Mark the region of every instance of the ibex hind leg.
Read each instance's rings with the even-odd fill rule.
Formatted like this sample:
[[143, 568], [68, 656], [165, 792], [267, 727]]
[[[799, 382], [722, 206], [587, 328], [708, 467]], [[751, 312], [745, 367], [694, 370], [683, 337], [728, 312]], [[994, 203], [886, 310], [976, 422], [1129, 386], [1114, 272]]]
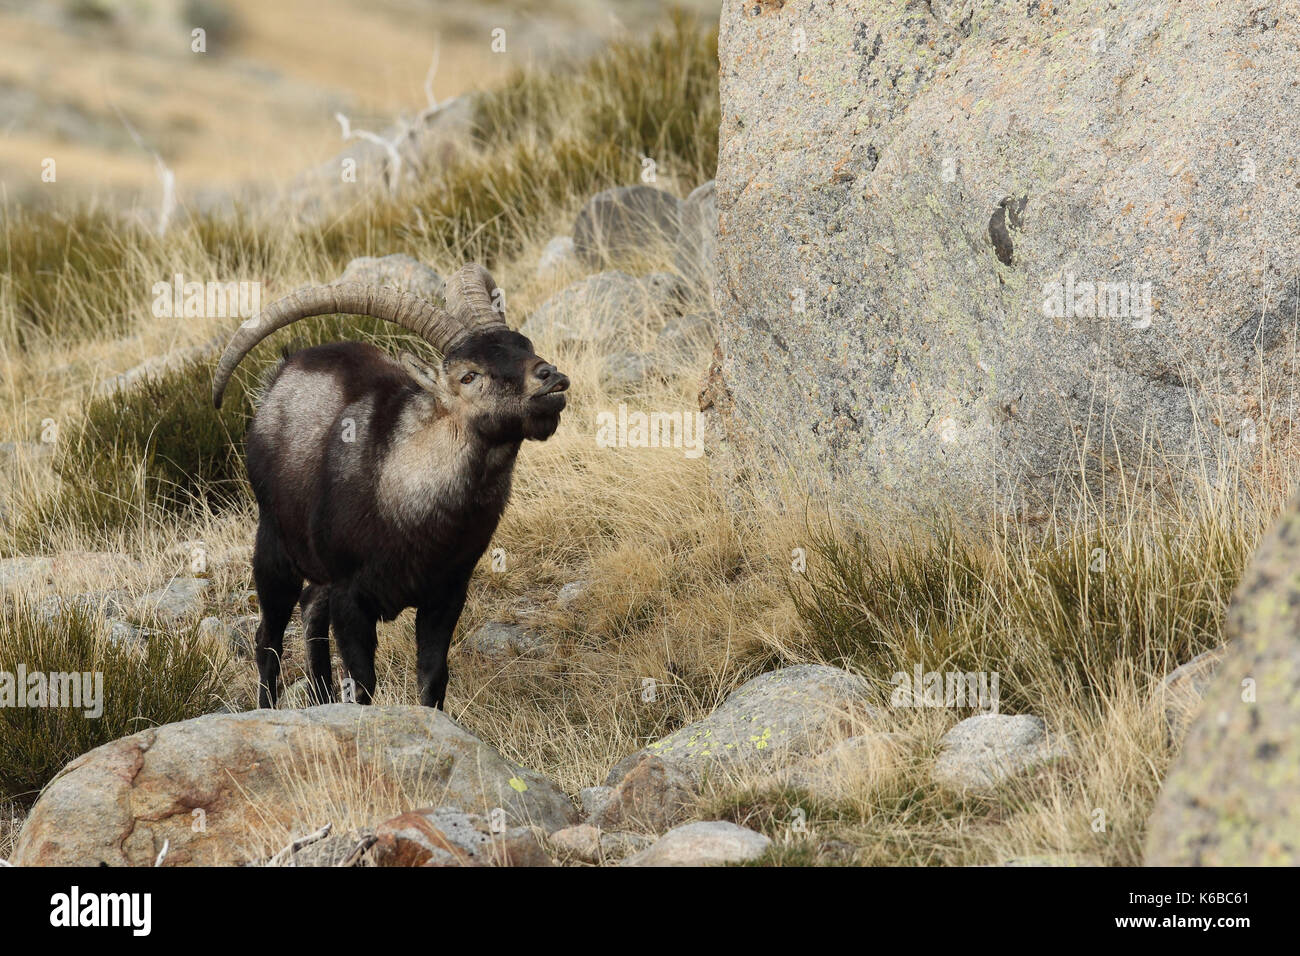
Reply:
[[328, 703], [335, 700], [333, 685], [329, 638], [330, 628], [329, 586], [311, 584], [304, 589], [301, 600], [303, 626], [306, 649], [306, 669], [312, 688], [313, 703]]
[[369, 705], [374, 695], [376, 680], [374, 663], [377, 647], [376, 617], [363, 609], [351, 595], [341, 587], [330, 588], [330, 617], [343, 668], [352, 684], [344, 689], [343, 700]]
[[302, 590], [302, 577], [294, 568], [273, 528], [265, 521], [259, 521], [253, 560], [253, 575], [261, 612], [261, 621], [256, 635], [255, 658], [259, 676], [258, 707], [275, 708], [278, 696], [284, 632]]

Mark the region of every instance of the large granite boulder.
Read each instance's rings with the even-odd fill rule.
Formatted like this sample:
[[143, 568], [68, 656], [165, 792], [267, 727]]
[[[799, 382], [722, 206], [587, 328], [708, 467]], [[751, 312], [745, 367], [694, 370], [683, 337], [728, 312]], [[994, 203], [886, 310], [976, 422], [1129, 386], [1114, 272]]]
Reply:
[[[1041, 514], [1083, 458], [1119, 453], [1132, 463], [1144, 429], [1162, 444], [1162, 467], [1257, 454], [1296, 414], [1294, 317], [1300, 302], [1300, 203], [1294, 145], [1300, 138], [1294, 78], [1300, 74], [1300, 5], [1161, 0], [1139, 4], [856, 1], [809, 4], [727, 1], [722, 9], [720, 47], [722, 121], [717, 179], [720, 352], [701, 399], [713, 427], [714, 470], [725, 487], [747, 474], [767, 485], [791, 472], [807, 481], [826, 476], [845, 497]], [[1260, 409], [1260, 391], [1277, 399]]]
[[1148, 827], [1145, 863], [1160, 866], [1300, 865], [1300, 501], [1298, 497], [1261, 545], [1232, 600], [1225, 628], [1230, 641], [1176, 760], [1166, 776]]
[[265, 856], [256, 836], [278, 826], [291, 830], [302, 823], [293, 817], [317, 790], [324, 805], [335, 795], [320, 788], [337, 787], [339, 768], [356, 773], [360, 781], [378, 779], [421, 806], [447, 806], [488, 818], [499, 808], [509, 826], [536, 826], [549, 832], [576, 822], [577, 813], [564, 793], [543, 776], [509, 762], [437, 709], [408, 706], [390, 707], [332, 704], [291, 711], [260, 710], [238, 714], [216, 714], [152, 728], [101, 746], [72, 761], [48, 785], [32, 809], [19, 836], [12, 860], [16, 865], [150, 865], [167, 842], [166, 865], [248, 863]]

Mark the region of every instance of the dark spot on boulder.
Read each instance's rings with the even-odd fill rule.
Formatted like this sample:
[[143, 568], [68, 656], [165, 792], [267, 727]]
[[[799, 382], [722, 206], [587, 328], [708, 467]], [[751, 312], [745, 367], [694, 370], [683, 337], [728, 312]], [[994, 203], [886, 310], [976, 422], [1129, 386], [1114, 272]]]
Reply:
[[1003, 197], [990, 219], [988, 229], [989, 238], [999, 261], [1008, 266], [1013, 264], [1014, 250], [1012, 231], [1023, 231], [1023, 213], [1028, 201], [1028, 197]]

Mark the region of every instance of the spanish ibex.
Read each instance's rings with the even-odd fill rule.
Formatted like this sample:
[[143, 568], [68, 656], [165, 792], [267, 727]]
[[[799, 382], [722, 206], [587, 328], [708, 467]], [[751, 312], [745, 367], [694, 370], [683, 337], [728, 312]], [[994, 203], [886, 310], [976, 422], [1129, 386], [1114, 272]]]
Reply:
[[350, 342], [329, 344], [290, 353], [273, 373], [246, 437], [248, 475], [260, 509], [252, 569], [262, 615], [255, 642], [260, 707], [276, 706], [284, 630], [301, 597], [308, 675], [317, 701], [334, 700], [329, 647], [331, 623], [342, 661], [359, 703], [369, 703], [375, 689], [376, 624], [415, 606], [419, 697], [426, 706], [443, 707], [448, 679], [447, 655], [471, 574], [498, 525], [510, 493], [514, 464], [523, 439], [546, 440], [557, 430], [570, 380], [535, 353], [531, 341], [507, 326], [496, 285], [485, 268], [468, 263], [447, 280], [445, 310], [413, 294], [356, 283], [306, 287], [275, 303], [239, 328], [214, 373], [213, 400], [216, 407], [236, 366], [260, 340], [302, 318], [339, 313], [379, 317], [416, 333], [443, 355], [440, 365], [431, 365], [404, 351], [397, 362], [372, 345]]

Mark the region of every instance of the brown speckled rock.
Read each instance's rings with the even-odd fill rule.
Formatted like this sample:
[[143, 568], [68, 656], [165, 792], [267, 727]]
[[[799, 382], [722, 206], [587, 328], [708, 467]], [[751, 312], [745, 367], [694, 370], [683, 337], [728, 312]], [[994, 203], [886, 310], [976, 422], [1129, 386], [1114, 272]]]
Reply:
[[1226, 626], [1229, 642], [1222, 664], [1183, 743], [1182, 751], [1166, 776], [1148, 827], [1145, 863], [1160, 866], [1300, 865], [1300, 534], [1300, 501], [1298, 497], [1263, 541], [1230, 605]]
[[[1045, 513], [1060, 482], [1074, 479], [1082, 450], [1136, 460], [1143, 430], [1160, 439], [1164, 460], [1200, 467], [1225, 455], [1258, 455], [1276, 426], [1288, 432], [1298, 408], [1294, 313], [1300, 298], [1300, 201], [1293, 146], [1300, 138], [1295, 78], [1300, 75], [1300, 18], [1295, 2], [1265, 5], [1204, 0], [1152, 0], [1138, 4], [861, 0], [785, 4], [724, 0], [720, 28], [721, 128], [716, 189], [719, 220], [716, 304], [722, 318], [720, 363], [707, 383], [709, 450], [720, 486], [748, 476], [774, 488], [787, 475], [832, 478], [821, 490], [855, 501]], [[1083, 283], [1105, 283], [1149, 291], [1150, 311], [1124, 307], [1117, 289], [1086, 297]], [[1068, 283], [1078, 294], [1068, 315], [1054, 306]], [[1280, 396], [1263, 417], [1252, 401], [1262, 391]]]
[[490, 821], [476, 814], [467, 814], [453, 807], [423, 809], [402, 814], [383, 823], [376, 829], [377, 842], [369, 852], [374, 865], [384, 867], [481, 867], [486, 866], [543, 867], [552, 865], [532, 830], [526, 827], [508, 827], [495, 832]]
[[[387, 707], [333, 704], [292, 711], [259, 710], [245, 713], [211, 715], [149, 729], [102, 746], [72, 761], [49, 784], [33, 808], [18, 839], [12, 861], [19, 865], [150, 865], [166, 840], [171, 844], [165, 865], [243, 863], [264, 858], [266, 847], [257, 845], [257, 830], [302, 828], [291, 816], [294, 803], [311, 802], [312, 787], [329, 787], [340, 767], [355, 768], [362, 780], [380, 778], [406, 795], [488, 816], [500, 806], [509, 826], [536, 825], [549, 832], [574, 822], [577, 814], [567, 796], [545, 777], [510, 763], [438, 710], [415, 706]], [[319, 802], [327, 805], [337, 794], [322, 792]], [[309, 770], [316, 763], [322, 768], [314, 777]]]

